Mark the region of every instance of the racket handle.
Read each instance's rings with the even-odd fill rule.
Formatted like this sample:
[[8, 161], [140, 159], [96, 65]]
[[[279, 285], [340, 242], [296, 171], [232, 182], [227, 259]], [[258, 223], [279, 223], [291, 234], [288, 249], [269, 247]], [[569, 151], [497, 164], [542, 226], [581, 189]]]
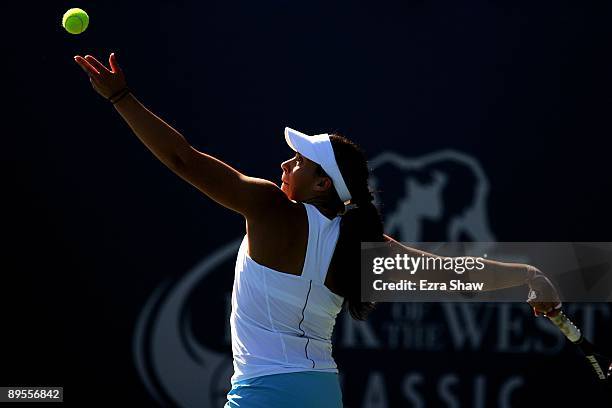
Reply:
[[560, 310], [552, 315], [546, 315], [560, 330], [568, 339], [574, 343], [578, 343], [581, 341], [582, 337], [581, 331], [576, 326], [561, 310]]

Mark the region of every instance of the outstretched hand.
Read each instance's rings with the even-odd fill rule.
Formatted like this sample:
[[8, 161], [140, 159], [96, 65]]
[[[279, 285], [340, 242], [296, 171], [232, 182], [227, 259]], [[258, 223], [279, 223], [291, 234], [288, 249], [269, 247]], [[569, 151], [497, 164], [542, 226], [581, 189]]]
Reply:
[[110, 69], [100, 62], [94, 57], [87, 54], [84, 58], [78, 55], [74, 57], [75, 62], [86, 72], [95, 91], [107, 99], [116, 94], [127, 87], [125, 76], [118, 64], [114, 53], [110, 53], [109, 62]]
[[527, 303], [529, 303], [533, 309], [534, 315], [538, 316], [542, 315], [547, 316], [553, 316], [560, 310], [562, 305], [559, 294], [551, 281], [539, 270], [537, 268], [531, 267], [533, 272], [528, 281], [529, 289]]

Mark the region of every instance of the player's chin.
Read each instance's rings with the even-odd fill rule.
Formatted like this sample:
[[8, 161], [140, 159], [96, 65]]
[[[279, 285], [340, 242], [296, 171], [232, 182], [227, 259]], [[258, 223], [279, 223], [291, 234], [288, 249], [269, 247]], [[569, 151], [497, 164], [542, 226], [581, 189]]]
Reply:
[[291, 191], [289, 187], [290, 186], [283, 182], [282, 183], [280, 189], [284, 192], [287, 197], [291, 199]]

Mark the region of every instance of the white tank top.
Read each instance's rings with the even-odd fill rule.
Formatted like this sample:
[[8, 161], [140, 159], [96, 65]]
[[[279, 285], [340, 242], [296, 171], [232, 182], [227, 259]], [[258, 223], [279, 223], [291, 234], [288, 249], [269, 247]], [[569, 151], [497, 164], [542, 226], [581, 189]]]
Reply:
[[257, 263], [247, 253], [248, 242], [246, 234], [239, 249], [236, 262], [232, 296], [232, 308], [230, 320], [234, 373], [230, 382], [266, 375], [302, 371], [339, 372], [332, 355], [331, 339], [336, 317], [341, 309], [344, 298], [330, 291], [324, 284], [330, 262], [339, 236], [340, 216], [330, 220], [311, 204], [303, 203], [308, 217], [308, 241], [302, 276], [280, 272]]

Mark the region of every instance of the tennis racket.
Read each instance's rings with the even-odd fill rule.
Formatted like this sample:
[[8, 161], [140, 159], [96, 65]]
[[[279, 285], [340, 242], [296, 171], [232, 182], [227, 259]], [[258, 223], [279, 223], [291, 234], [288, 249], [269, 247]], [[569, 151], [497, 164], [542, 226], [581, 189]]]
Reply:
[[612, 363], [612, 359], [602, 354], [600, 350], [595, 347], [592, 343], [587, 340], [576, 325], [559, 309], [546, 315], [572, 343], [578, 347], [591, 367], [599, 383], [612, 389]]

